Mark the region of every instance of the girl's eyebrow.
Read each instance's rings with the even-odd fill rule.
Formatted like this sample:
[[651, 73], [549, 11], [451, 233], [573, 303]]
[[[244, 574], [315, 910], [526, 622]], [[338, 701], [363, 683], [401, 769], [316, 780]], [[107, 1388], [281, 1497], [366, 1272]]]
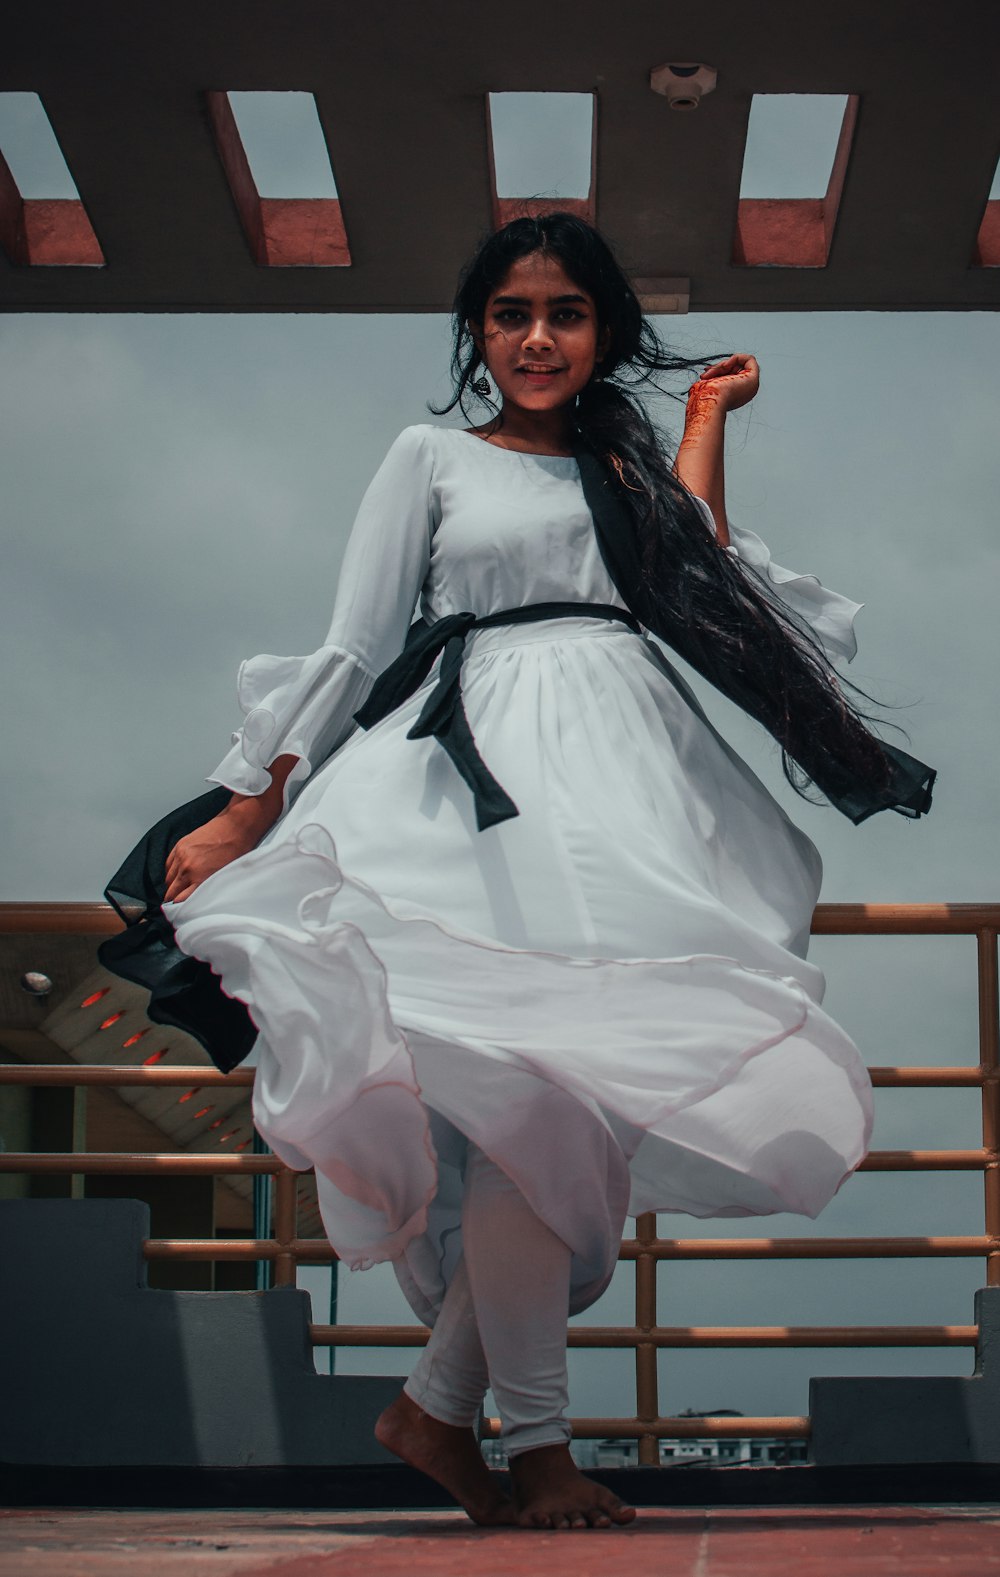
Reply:
[[[566, 294], [561, 296], [546, 298], [546, 306], [574, 303], [587, 304], [587, 298], [580, 294]], [[515, 305], [526, 306], [531, 304], [529, 298], [506, 295], [497, 295], [493, 301], [493, 305]]]

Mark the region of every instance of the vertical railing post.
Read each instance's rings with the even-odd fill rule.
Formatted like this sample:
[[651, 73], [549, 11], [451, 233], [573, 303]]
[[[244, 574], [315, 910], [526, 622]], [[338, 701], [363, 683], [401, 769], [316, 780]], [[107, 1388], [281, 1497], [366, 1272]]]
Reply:
[[[266, 1173], [253, 1174], [252, 1189], [253, 1234], [258, 1241], [268, 1238], [271, 1233], [272, 1195], [272, 1176]], [[258, 1291], [267, 1290], [271, 1284], [271, 1262], [265, 1259], [258, 1259], [255, 1263], [255, 1286]], [[270, 1147], [254, 1126], [252, 1137], [252, 1154], [271, 1154]]]
[[[71, 1149], [77, 1153], [87, 1152], [88, 1091], [86, 1086], [77, 1086], [72, 1092], [72, 1136]], [[70, 1198], [81, 1199], [86, 1198], [86, 1178], [81, 1174], [72, 1174], [70, 1181]]]
[[[984, 1176], [985, 1232], [994, 1239], [1000, 1237], [1000, 1030], [998, 981], [997, 930], [984, 927], [978, 934], [979, 1023], [980, 1061], [983, 1071], [982, 1101], [983, 1146], [988, 1153]], [[994, 1246], [987, 1256], [987, 1286], [1000, 1286], [1000, 1251]]]
[[[636, 1411], [639, 1424], [653, 1421], [659, 1416], [657, 1350], [653, 1342], [639, 1339], [635, 1351], [636, 1375]], [[635, 1322], [640, 1332], [650, 1333], [656, 1325], [656, 1284], [657, 1262], [653, 1253], [643, 1253], [640, 1245], [635, 1264], [636, 1285]], [[640, 1433], [638, 1443], [638, 1465], [659, 1465], [659, 1444], [655, 1433]], [[655, 1213], [647, 1213], [636, 1217], [636, 1235], [639, 1245], [655, 1243], [657, 1229]]]
[[[339, 1319], [339, 1262], [335, 1257], [330, 1267], [331, 1277], [329, 1303], [329, 1322], [331, 1326], [337, 1326]], [[335, 1344], [331, 1344], [328, 1350], [329, 1354], [328, 1370], [331, 1375], [336, 1372], [336, 1355], [337, 1349]]]
[[274, 1235], [278, 1244], [278, 1251], [274, 1264], [273, 1286], [294, 1286], [296, 1281], [296, 1265], [294, 1249], [294, 1240], [296, 1232], [297, 1198], [297, 1174], [287, 1168], [283, 1168], [274, 1175], [274, 1212], [275, 1228]]

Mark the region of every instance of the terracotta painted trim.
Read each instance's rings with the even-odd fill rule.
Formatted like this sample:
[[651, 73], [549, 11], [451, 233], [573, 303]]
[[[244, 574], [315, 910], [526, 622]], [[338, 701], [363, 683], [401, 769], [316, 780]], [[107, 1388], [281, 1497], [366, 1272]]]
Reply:
[[105, 265], [105, 259], [82, 203], [79, 199], [23, 199], [4, 157], [0, 153], [0, 246], [14, 266], [75, 266], [100, 267]]
[[737, 266], [820, 268], [826, 265], [828, 258], [823, 199], [743, 199], [739, 201], [733, 261]]
[[836, 223], [860, 108], [860, 95], [852, 94], [848, 96], [827, 188], [823, 201], [824, 229], [827, 259], [831, 250]]
[[984, 267], [1000, 267], [1000, 200], [989, 200], [986, 205], [978, 234], [973, 257], [973, 266]]
[[340, 267], [351, 266], [351, 257], [339, 199], [259, 199], [267, 265], [272, 266], [309, 266]]
[[106, 260], [82, 203], [79, 199], [25, 199], [23, 203], [23, 221], [28, 263], [33, 266], [106, 267]]
[[6, 160], [0, 152], [0, 246], [12, 264], [19, 265], [28, 263], [27, 248], [24, 230], [24, 203]]
[[239, 133], [227, 93], [223, 91], [210, 90], [205, 95], [210, 120], [217, 148], [254, 263], [265, 266], [267, 259], [259, 195]]

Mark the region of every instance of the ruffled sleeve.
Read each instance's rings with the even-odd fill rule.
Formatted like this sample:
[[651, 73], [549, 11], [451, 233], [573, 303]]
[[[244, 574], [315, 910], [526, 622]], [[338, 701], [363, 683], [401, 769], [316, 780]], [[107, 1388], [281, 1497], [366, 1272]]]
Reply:
[[286, 808], [311, 772], [354, 731], [353, 715], [365, 701], [377, 674], [400, 653], [428, 569], [434, 520], [432, 500], [433, 458], [428, 427], [410, 427], [397, 438], [363, 498], [345, 553], [330, 627], [323, 645], [307, 656], [258, 655], [241, 663], [236, 686], [244, 724], [232, 737], [232, 747], [208, 779], [242, 795], [257, 796], [270, 786], [269, 766], [282, 754], [298, 757], [284, 790]]
[[[763, 540], [753, 532], [729, 522], [730, 545], [726, 550], [757, 573], [767, 591], [808, 626], [831, 661], [852, 661], [858, 650], [854, 626], [855, 618], [863, 605], [827, 588], [814, 575], [804, 575], [776, 564]], [[710, 508], [704, 500], [695, 498], [713, 534], [717, 534], [715, 521]]]

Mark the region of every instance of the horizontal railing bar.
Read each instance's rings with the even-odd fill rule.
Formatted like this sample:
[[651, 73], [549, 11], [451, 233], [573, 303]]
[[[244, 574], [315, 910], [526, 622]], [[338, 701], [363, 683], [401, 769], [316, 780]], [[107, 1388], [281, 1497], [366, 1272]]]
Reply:
[[90, 1085], [141, 1086], [251, 1087], [254, 1081], [254, 1068], [238, 1069], [226, 1074], [212, 1065], [173, 1065], [147, 1067], [132, 1065], [92, 1064], [0, 1064], [0, 1084], [43, 1086], [86, 1086]]
[[[939, 1326], [774, 1327], [726, 1327], [704, 1326], [654, 1328], [570, 1326], [567, 1333], [568, 1347], [584, 1349], [633, 1349], [643, 1343], [667, 1349], [710, 1348], [805, 1348], [976, 1347], [979, 1333], [976, 1325], [943, 1325]], [[309, 1328], [313, 1347], [389, 1348], [415, 1348], [425, 1345], [430, 1331], [424, 1326], [388, 1326], [311, 1324]]]
[[[674, 1418], [664, 1417], [648, 1420], [633, 1418], [578, 1418], [570, 1420], [574, 1439], [634, 1439], [651, 1435], [659, 1439], [767, 1438], [808, 1439], [811, 1433], [809, 1417], [799, 1416], [734, 1416], [698, 1418]], [[483, 1436], [496, 1439], [500, 1434], [500, 1422], [498, 1418], [489, 1417], [484, 1420]]]
[[109, 904], [101, 902], [9, 902], [0, 904], [0, 934], [66, 934], [111, 935], [123, 929], [123, 923]]
[[659, 1260], [899, 1258], [948, 1257], [981, 1257], [1000, 1249], [1000, 1239], [986, 1235], [911, 1237], [812, 1238], [656, 1239], [644, 1244], [632, 1239], [621, 1242], [620, 1257], [630, 1261], [645, 1253]]
[[813, 912], [811, 929], [815, 935], [972, 934], [985, 930], [1000, 930], [1000, 904], [990, 903], [863, 904], [847, 903], [820, 903]]
[[282, 1162], [273, 1155], [213, 1155], [184, 1153], [162, 1153], [136, 1154], [87, 1152], [42, 1154], [36, 1153], [8, 1152], [0, 1154], [0, 1173], [77, 1174], [81, 1175], [166, 1173], [186, 1175], [243, 1173], [247, 1174], [278, 1173], [286, 1170]]
[[[84, 1086], [89, 1085], [152, 1086], [251, 1087], [256, 1073], [253, 1068], [239, 1068], [227, 1073], [208, 1065], [173, 1065], [148, 1067], [131, 1064], [0, 1064], [0, 1084], [38, 1086]], [[877, 1066], [868, 1070], [875, 1088], [977, 1088], [1000, 1081], [1000, 1073], [977, 1066]]]
[[196, 1261], [212, 1260], [241, 1261], [274, 1260], [284, 1248], [275, 1239], [260, 1240], [241, 1238], [206, 1238], [202, 1239], [149, 1239], [144, 1242], [143, 1251], [145, 1260]]
[[[620, 1259], [630, 1261], [645, 1253], [658, 1260], [718, 1260], [886, 1258], [984, 1257], [1000, 1250], [1000, 1238], [978, 1235], [972, 1236], [906, 1238], [723, 1238], [659, 1239], [641, 1243], [634, 1239], [625, 1239], [620, 1246]], [[252, 1260], [274, 1258], [280, 1250], [274, 1239], [191, 1239], [148, 1239], [144, 1245], [147, 1259], [199, 1260], [217, 1258]], [[297, 1260], [317, 1264], [333, 1263], [339, 1257], [324, 1237], [294, 1239], [289, 1247]], [[255, 1157], [266, 1162], [273, 1157]]]
[[[813, 934], [968, 934], [986, 930], [1000, 930], [1000, 903], [820, 903], [813, 912], [812, 927]], [[98, 902], [10, 902], [0, 904], [0, 932], [30, 934], [62, 933], [112, 934], [123, 927], [111, 905]]]
[[981, 1066], [938, 1066], [871, 1066], [868, 1070], [873, 1086], [877, 1088], [955, 1088], [970, 1087], [979, 1088], [986, 1084], [1000, 1081], [1000, 1074], [985, 1069]]
[[[75, 1152], [18, 1152], [0, 1153], [0, 1172], [46, 1173], [51, 1172], [110, 1172], [135, 1173], [146, 1169], [183, 1171], [189, 1161], [194, 1171], [211, 1171], [212, 1157], [170, 1153], [141, 1155], [79, 1151]], [[866, 1171], [949, 1171], [982, 1170], [1000, 1164], [1000, 1154], [984, 1149], [951, 1150], [872, 1151], [858, 1169]], [[285, 1169], [276, 1156], [218, 1157], [219, 1170], [280, 1171]]]
[[985, 1170], [991, 1163], [996, 1164], [999, 1158], [997, 1152], [984, 1149], [946, 1150], [928, 1150], [873, 1151], [859, 1164], [858, 1171], [946, 1171]]
[[297, 1261], [315, 1264], [327, 1264], [337, 1261], [338, 1257], [326, 1238], [295, 1238], [290, 1244], [282, 1245], [275, 1239], [223, 1238], [147, 1239], [144, 1244], [144, 1257], [149, 1260], [197, 1261], [211, 1260], [243, 1261], [273, 1260], [282, 1252], [290, 1252]]

